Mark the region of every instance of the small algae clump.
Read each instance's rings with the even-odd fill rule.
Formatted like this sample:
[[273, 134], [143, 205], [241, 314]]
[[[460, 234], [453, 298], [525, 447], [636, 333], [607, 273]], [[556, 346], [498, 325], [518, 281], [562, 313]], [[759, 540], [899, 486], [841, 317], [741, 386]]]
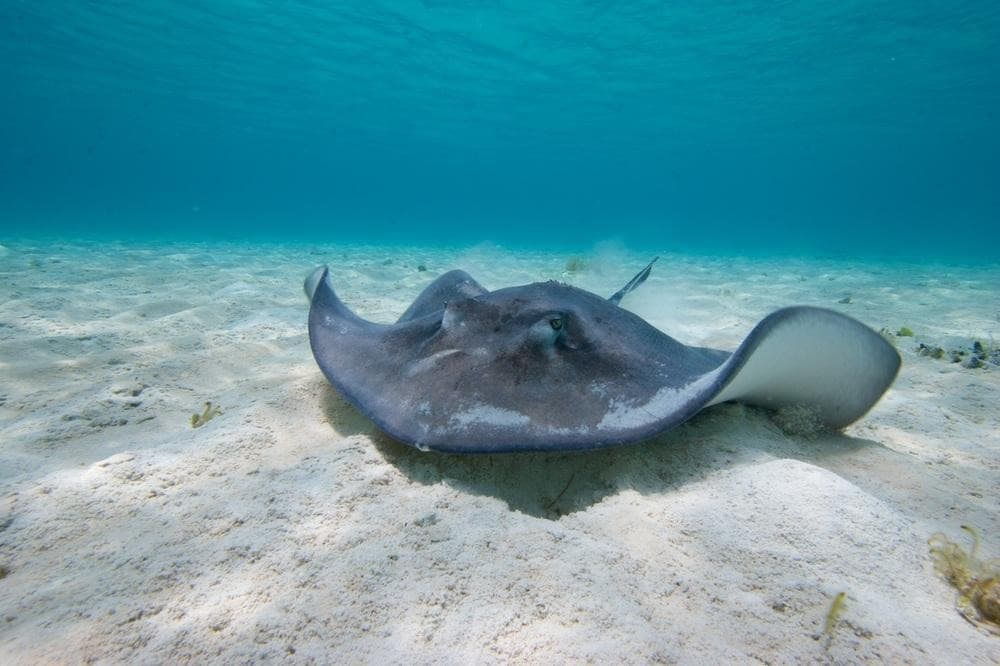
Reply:
[[984, 343], [980, 340], [973, 340], [970, 345], [965, 345], [947, 350], [943, 347], [919, 343], [916, 349], [917, 354], [941, 360], [947, 360], [968, 369], [987, 369], [1000, 365], [1000, 349], [995, 342]]
[[815, 409], [805, 405], [796, 404], [780, 408], [771, 415], [772, 420], [786, 435], [802, 437], [806, 439], [813, 439], [826, 430], [826, 428]]
[[933, 534], [928, 542], [935, 569], [949, 581], [958, 591], [956, 606], [961, 615], [971, 623], [1000, 636], [1000, 559], [981, 561], [978, 557], [980, 539], [978, 531], [968, 524], [960, 526], [971, 535], [973, 541], [971, 549], [967, 552], [958, 544], [951, 541], [942, 533]]
[[979, 340], [975, 340], [972, 345], [971, 353], [962, 365], [967, 368], [984, 368], [989, 366], [986, 364], [1000, 365], [1000, 349], [995, 342], [991, 341], [988, 345]]
[[200, 427], [216, 416], [220, 415], [222, 412], [217, 406], [213, 406], [212, 401], [206, 401], [204, 410], [201, 414], [195, 413], [191, 415], [191, 427], [196, 428]]
[[847, 595], [846, 591], [841, 591], [835, 596], [826, 616], [823, 634], [827, 636], [826, 648], [828, 649], [833, 638], [838, 622], [846, 607], [846, 603]]
[[567, 259], [565, 266], [565, 271], [568, 273], [573, 274], [581, 272], [586, 268], [586, 263], [582, 258], [574, 256]]
[[937, 346], [925, 345], [924, 343], [920, 343], [917, 349], [917, 353], [922, 356], [929, 356], [935, 359], [943, 359], [946, 351], [941, 347]]
[[912, 329], [903, 325], [895, 334], [899, 337], [913, 337], [914, 333]]
[[885, 327], [883, 327], [879, 330], [879, 334], [894, 347], [898, 348], [896, 340], [896, 336], [892, 332], [892, 331]]

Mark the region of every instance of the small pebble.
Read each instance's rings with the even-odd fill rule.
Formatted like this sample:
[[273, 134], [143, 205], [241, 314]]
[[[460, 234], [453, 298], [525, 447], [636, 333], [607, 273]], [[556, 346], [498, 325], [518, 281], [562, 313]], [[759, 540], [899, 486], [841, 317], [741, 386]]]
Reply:
[[419, 518], [414, 521], [414, 525], [420, 527], [424, 527], [434, 525], [439, 522], [439, 518], [434, 511]]

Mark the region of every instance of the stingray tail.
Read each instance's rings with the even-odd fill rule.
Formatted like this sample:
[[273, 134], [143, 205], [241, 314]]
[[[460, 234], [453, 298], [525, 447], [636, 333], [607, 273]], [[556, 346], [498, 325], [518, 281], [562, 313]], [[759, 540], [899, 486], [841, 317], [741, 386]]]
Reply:
[[623, 297], [642, 284], [648, 277], [653, 266], [659, 257], [657, 256], [641, 271], [636, 275], [621, 289], [610, 297], [609, 300], [616, 305], [619, 304]]

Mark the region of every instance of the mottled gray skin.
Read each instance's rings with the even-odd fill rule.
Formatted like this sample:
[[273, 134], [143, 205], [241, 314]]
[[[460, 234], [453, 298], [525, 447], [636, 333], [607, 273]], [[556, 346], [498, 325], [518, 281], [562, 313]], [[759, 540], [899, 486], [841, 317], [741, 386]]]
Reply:
[[[640, 441], [682, 422], [720, 396], [770, 330], [784, 321], [827, 329], [825, 318], [836, 317], [835, 325], [863, 328], [860, 362], [882, 364], [875, 377], [864, 380], [863, 398], [818, 396], [820, 417], [836, 428], [859, 417], [881, 396], [898, 369], [898, 356], [880, 336], [843, 315], [810, 307], [782, 310], [760, 324], [736, 353], [685, 346], [604, 297], [554, 281], [487, 292], [463, 271], [450, 271], [430, 284], [395, 325], [380, 325], [358, 318], [341, 302], [328, 283], [326, 267], [319, 267], [305, 283], [311, 298], [309, 333], [314, 356], [326, 377], [345, 397], [393, 438], [425, 450], [476, 452], [588, 449]], [[758, 389], [762, 382], [744, 380], [740, 396], [755, 393], [748, 401], [776, 408], [789, 401]]]

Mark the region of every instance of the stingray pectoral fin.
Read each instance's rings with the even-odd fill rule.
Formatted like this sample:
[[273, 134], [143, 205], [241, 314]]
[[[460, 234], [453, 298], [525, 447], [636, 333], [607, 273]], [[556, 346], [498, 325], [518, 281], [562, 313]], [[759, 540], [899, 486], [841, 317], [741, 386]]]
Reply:
[[426, 316], [432, 313], [442, 311], [449, 302], [476, 297], [488, 292], [480, 285], [465, 271], [457, 270], [451, 270], [437, 278], [425, 288], [404, 313], [397, 322], [400, 323]]
[[308, 327], [310, 345], [315, 359], [325, 377], [348, 401], [383, 430], [401, 441], [414, 441], [407, 428], [413, 425], [412, 414], [402, 407], [407, 396], [406, 392], [413, 384], [406, 381], [405, 368], [413, 365], [410, 350], [417, 349], [440, 327], [440, 318], [432, 315], [392, 326], [369, 321], [357, 315], [340, 300], [330, 283], [325, 265], [313, 272], [306, 283], [306, 291], [312, 290]]
[[325, 265], [320, 265], [313, 270], [305, 280], [303, 286], [306, 297], [310, 302], [312, 301], [317, 288], [321, 282], [326, 276], [328, 272], [328, 267]]
[[[311, 336], [315, 328], [330, 327], [336, 323], [341, 326], [341, 333], [366, 334], [384, 327], [368, 321], [358, 316], [345, 305], [336, 294], [328, 280], [329, 268], [325, 264], [314, 269], [306, 279], [304, 283], [304, 289], [310, 302], [309, 328]], [[343, 326], [348, 323], [352, 325], [348, 329]]]
[[799, 306], [776, 311], [761, 321], [718, 372], [722, 388], [708, 404], [734, 400], [775, 409], [790, 406], [805, 406], [829, 428], [841, 428], [860, 418], [878, 401], [895, 378], [900, 366], [899, 354], [889, 342], [873, 330], [850, 317], [822, 308]]

